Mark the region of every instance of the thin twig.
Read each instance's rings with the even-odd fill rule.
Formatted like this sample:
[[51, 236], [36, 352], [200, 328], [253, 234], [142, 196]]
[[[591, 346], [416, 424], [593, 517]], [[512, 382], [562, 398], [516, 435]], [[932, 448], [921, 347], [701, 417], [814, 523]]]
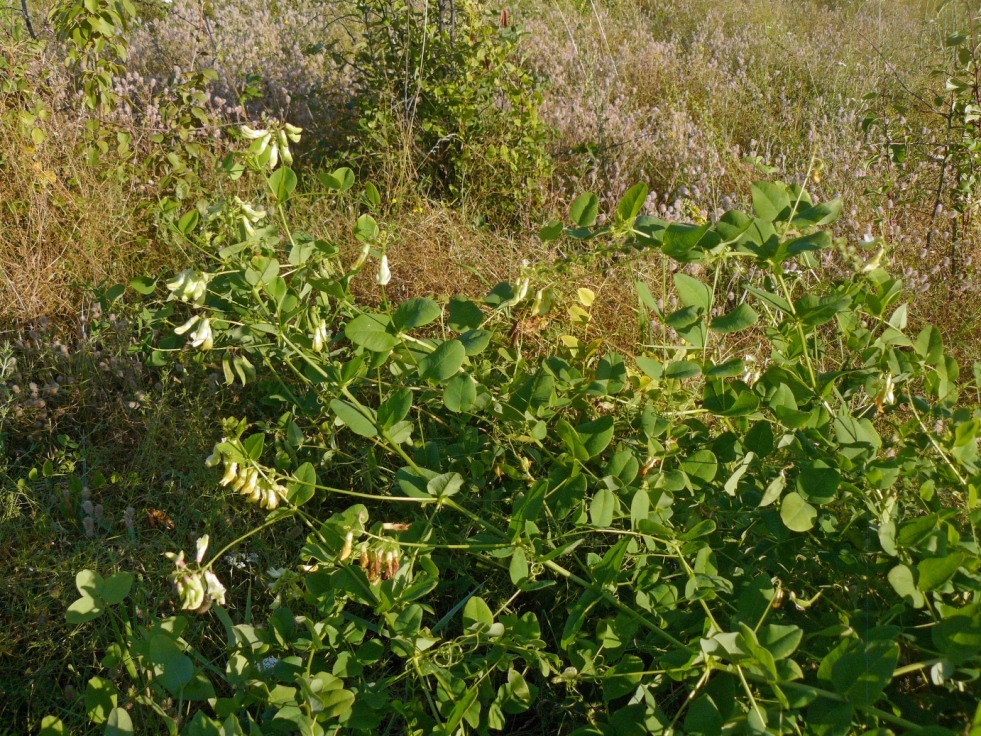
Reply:
[[32, 26], [31, 20], [27, 6], [26, 0], [21, 0], [21, 6], [25, 21], [27, 29], [30, 35], [33, 40], [37, 40], [37, 36]]

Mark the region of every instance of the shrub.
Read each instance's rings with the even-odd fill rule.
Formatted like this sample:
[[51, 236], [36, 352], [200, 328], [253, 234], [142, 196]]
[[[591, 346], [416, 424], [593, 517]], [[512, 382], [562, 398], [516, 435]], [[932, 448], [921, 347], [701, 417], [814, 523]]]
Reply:
[[538, 115], [540, 96], [537, 80], [523, 68], [517, 49], [522, 32], [505, 11], [499, 16], [488, 14], [480, 3], [467, 1], [432, 7], [411, 2], [390, 3], [379, 0], [362, 0], [357, 7], [363, 20], [362, 37], [353, 61], [358, 72], [356, 106], [360, 115], [353, 157], [392, 184], [417, 184], [425, 194], [435, 198], [463, 202], [476, 217], [505, 221], [543, 201], [551, 163], [547, 154], [548, 130]]
[[[224, 652], [213, 665], [200, 643], [183, 639], [186, 615], [137, 623], [127, 599], [133, 577], [82, 571], [68, 620], [80, 624], [108, 615], [119, 632], [85, 698], [91, 719], [121, 733], [158, 722], [171, 733], [481, 733], [527, 729], [574, 734], [768, 732], [849, 733], [853, 728], [958, 729], [975, 714], [978, 657], [979, 414], [962, 407], [981, 392], [981, 366], [964, 382], [934, 327], [909, 337], [902, 285], [885, 270], [886, 250], [848, 265], [845, 278], [821, 278], [836, 245], [826, 229], [840, 213], [840, 201], [816, 202], [800, 187], [764, 182], [752, 186], [752, 212], [729, 211], [716, 224], [672, 224], [641, 214], [647, 188], [632, 186], [600, 227], [598, 197], [583, 194], [570, 208], [571, 226], [549, 225], [541, 235], [598, 264], [654, 249], [681, 266], [669, 284], [637, 284], [640, 351], [633, 359], [608, 352], [587, 331], [595, 296], [586, 289], [564, 302], [562, 282], [499, 284], [482, 301], [414, 299], [369, 310], [351, 298], [350, 282], [369, 266], [383, 292], [389, 281], [386, 233], [370, 213], [379, 200], [374, 186], [355, 195], [353, 173], [343, 168], [324, 180], [345, 206], [362, 210], [354, 233], [364, 247], [353, 264], [343, 262], [333, 241], [287, 227], [297, 176], [283, 166], [267, 177], [253, 202], [223, 200], [173, 217], [169, 227], [213, 257], [162, 284], [139, 280], [144, 316], [152, 364], [185, 349], [200, 366], [221, 366], [228, 383], [256, 387], [247, 416], [223, 421], [223, 438], [206, 461], [241, 498], [269, 511], [265, 521], [243, 537], [290, 518], [310, 530], [295, 565], [268, 573], [276, 601], [267, 613], [228, 598], [218, 565], [228, 546], [209, 555], [208, 537], [199, 538], [193, 559], [175, 552], [172, 578], [185, 612], [214, 614], [225, 630]], [[269, 171], [269, 154], [255, 143], [242, 162], [253, 171]]]

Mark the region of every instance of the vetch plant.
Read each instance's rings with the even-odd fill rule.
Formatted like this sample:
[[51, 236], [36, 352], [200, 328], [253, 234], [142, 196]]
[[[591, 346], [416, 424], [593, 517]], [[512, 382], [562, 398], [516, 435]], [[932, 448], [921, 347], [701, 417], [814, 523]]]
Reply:
[[[158, 363], [187, 348], [192, 362], [222, 369], [227, 384], [242, 392], [245, 418], [223, 420], [222, 438], [207, 461], [220, 483], [267, 510], [266, 520], [204, 562], [208, 538], [201, 538], [193, 565], [176, 553], [173, 577], [182, 609], [213, 614], [225, 629], [224, 651], [214, 660], [180, 637], [181, 617], [151, 623], [119, 638], [114, 659], [140, 724], [174, 733], [370, 733], [477, 734], [545, 729], [574, 734], [850, 733], [862, 729], [953, 734], [979, 715], [976, 681], [981, 657], [979, 412], [967, 407], [981, 389], [981, 367], [966, 381], [933, 326], [909, 335], [902, 283], [887, 272], [888, 248], [870, 268], [836, 266], [837, 279], [822, 272], [838, 247], [828, 230], [841, 211], [840, 201], [817, 202], [800, 186], [760, 181], [751, 189], [752, 211], [729, 210], [714, 223], [670, 223], [642, 213], [647, 187], [632, 186], [600, 225], [598, 197], [584, 194], [571, 205], [569, 226], [553, 222], [540, 233], [583, 262], [603, 263], [656, 249], [677, 268], [659, 284], [637, 283], [638, 348], [632, 357], [610, 351], [588, 329], [597, 294], [580, 288], [573, 303], [563, 303], [560, 272], [498, 285], [479, 301], [458, 295], [443, 303], [422, 297], [365, 308], [350, 290], [370, 257], [386, 258], [382, 229], [366, 210], [353, 233], [364, 250], [349, 264], [333, 241], [288, 226], [296, 175], [282, 165], [271, 173], [251, 150], [242, 165], [265, 178], [268, 222], [249, 232], [240, 225], [238, 203], [219, 200], [180, 229], [207, 258], [187, 306], [210, 325], [211, 350], [198, 350], [171, 297], [146, 288], [145, 327], [162, 331], [153, 348]], [[266, 612], [229, 597], [210, 566], [247, 537], [288, 519], [307, 530], [294, 564], [269, 572], [275, 600]], [[87, 578], [71, 617], [98, 616], [118, 598]], [[355, 197], [350, 172], [342, 169], [322, 182], [346, 206], [370, 210], [374, 196]]]

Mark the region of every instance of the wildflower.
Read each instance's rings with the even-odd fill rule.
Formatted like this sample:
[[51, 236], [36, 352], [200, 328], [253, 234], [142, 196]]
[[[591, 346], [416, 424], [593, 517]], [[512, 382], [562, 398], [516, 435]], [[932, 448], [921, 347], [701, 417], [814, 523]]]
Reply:
[[514, 303], [517, 303], [523, 300], [527, 295], [529, 289], [530, 283], [530, 278], [523, 278], [519, 283], [517, 292], [515, 296]]
[[184, 334], [195, 326], [200, 319], [200, 315], [194, 315], [183, 324], [174, 330], [175, 334], [180, 335]]
[[227, 462], [225, 466], [225, 471], [223, 476], [218, 483], [222, 486], [226, 486], [236, 479], [238, 468], [238, 464], [234, 462]]
[[196, 561], [200, 566], [206, 553], [209, 542], [209, 535], [205, 534], [200, 537], [196, 540]]
[[287, 137], [285, 131], [280, 130], [278, 136], [278, 144], [284, 164], [288, 166], [292, 165], [293, 161], [293, 158], [289, 148]]
[[206, 593], [209, 598], [220, 605], [225, 605], [225, 600], [226, 589], [221, 583], [217, 576], [210, 570], [205, 570], [204, 576], [207, 586]]
[[192, 573], [175, 573], [174, 578], [175, 585], [180, 599], [182, 609], [186, 610], [199, 611], [204, 607], [207, 593], [200, 575]]
[[878, 393], [874, 398], [874, 401], [880, 414], [885, 411], [884, 407], [895, 403], [895, 395], [894, 390], [895, 386], [893, 378], [891, 374], [887, 374]]
[[379, 267], [378, 274], [376, 278], [376, 283], [381, 286], [386, 286], [390, 281], [392, 275], [388, 263], [387, 255], [382, 255]]
[[193, 269], [186, 269], [179, 274], [166, 282], [167, 289], [172, 292], [172, 296], [183, 301], [187, 301], [197, 304], [201, 304], [207, 292], [208, 275]]
[[880, 248], [876, 254], [862, 269], [862, 273], [869, 273], [879, 268], [882, 259], [884, 254], [884, 248]]
[[210, 350], [213, 345], [213, 334], [210, 325], [210, 320], [205, 317], [200, 323], [196, 331], [190, 334], [191, 343], [191, 347], [200, 348], [204, 350]]
[[241, 128], [241, 132], [246, 139], [255, 140], [267, 135], [267, 131], [263, 129], [259, 130], [252, 129], [248, 126], [243, 125]]

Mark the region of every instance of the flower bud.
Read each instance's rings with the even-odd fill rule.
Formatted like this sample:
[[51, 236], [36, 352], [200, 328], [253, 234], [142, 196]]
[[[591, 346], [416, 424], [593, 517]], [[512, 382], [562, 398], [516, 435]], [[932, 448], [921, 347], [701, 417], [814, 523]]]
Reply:
[[338, 557], [339, 561], [345, 561], [351, 556], [353, 545], [353, 532], [348, 531], [346, 535], [344, 544]]
[[205, 534], [200, 537], [196, 540], [196, 561], [199, 566], [201, 564], [206, 553], [209, 542], [209, 535]]
[[388, 263], [387, 255], [382, 255], [377, 276], [376, 277], [376, 283], [381, 286], [386, 286], [391, 280], [392, 275]]
[[267, 135], [267, 131], [263, 129], [256, 130], [244, 125], [240, 129], [246, 139], [254, 140]]

